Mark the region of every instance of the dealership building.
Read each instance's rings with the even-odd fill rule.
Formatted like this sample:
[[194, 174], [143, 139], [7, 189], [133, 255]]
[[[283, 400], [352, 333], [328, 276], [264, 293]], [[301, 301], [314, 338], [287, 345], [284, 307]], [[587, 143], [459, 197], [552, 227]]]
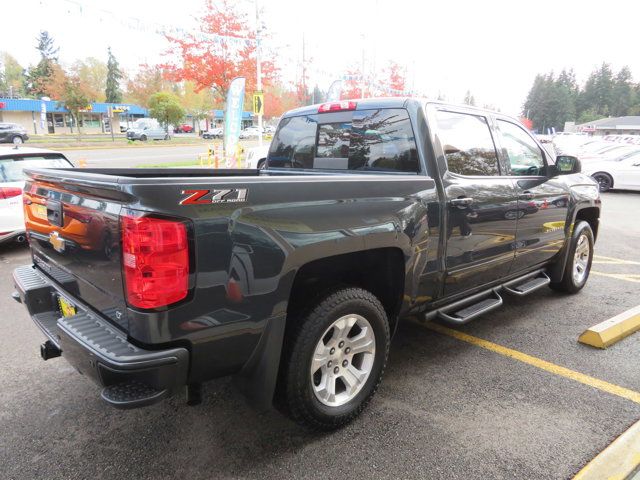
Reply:
[[626, 116], [622, 117], [613, 117], [605, 118], [574, 126], [572, 131], [579, 131], [602, 136], [612, 134], [640, 134], [640, 116]]
[[[76, 127], [70, 114], [59, 101], [47, 100], [0, 98], [0, 122], [20, 124], [31, 134], [68, 134], [77, 132]], [[147, 109], [131, 104], [99, 103], [91, 103], [79, 116], [79, 122], [83, 133], [110, 133], [110, 126], [113, 125], [114, 132], [119, 132], [121, 124], [125, 126], [140, 118], [148, 116]]]

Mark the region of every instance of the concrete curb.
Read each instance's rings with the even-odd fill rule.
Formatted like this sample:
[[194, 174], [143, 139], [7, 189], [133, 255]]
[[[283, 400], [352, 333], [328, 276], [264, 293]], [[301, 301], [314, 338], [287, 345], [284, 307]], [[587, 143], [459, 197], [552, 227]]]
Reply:
[[573, 480], [625, 480], [635, 473], [640, 465], [640, 421], [634, 424], [625, 432], [621, 435], [577, 473]]
[[640, 330], [640, 305], [589, 328], [579, 336], [578, 341], [584, 344], [603, 349], [617, 342], [630, 335], [636, 331]]

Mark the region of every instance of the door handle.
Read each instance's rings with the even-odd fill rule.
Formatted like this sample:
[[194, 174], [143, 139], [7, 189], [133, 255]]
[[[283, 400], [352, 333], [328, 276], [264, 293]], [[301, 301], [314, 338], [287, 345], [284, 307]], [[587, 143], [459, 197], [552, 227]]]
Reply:
[[519, 194], [518, 198], [524, 200], [531, 200], [534, 198], [535, 194], [529, 191], [525, 191], [520, 194]]
[[450, 204], [453, 206], [467, 206], [472, 205], [474, 201], [473, 198], [467, 197], [463, 197], [459, 198], [455, 198], [450, 200]]

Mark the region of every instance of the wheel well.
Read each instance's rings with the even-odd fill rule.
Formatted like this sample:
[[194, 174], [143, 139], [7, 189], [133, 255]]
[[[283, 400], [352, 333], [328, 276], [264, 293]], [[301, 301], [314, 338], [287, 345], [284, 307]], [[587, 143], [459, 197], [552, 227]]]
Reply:
[[402, 251], [397, 248], [382, 248], [333, 256], [310, 262], [299, 269], [296, 275], [291, 292], [287, 311], [289, 319], [301, 313], [330, 290], [340, 286], [356, 286], [371, 292], [380, 300], [389, 318], [391, 331], [393, 332], [404, 293], [404, 264]]
[[599, 223], [599, 216], [600, 212], [598, 207], [588, 207], [578, 211], [576, 215], [576, 222], [581, 220], [587, 222], [590, 226], [592, 230], [594, 235], [594, 239], [597, 238], [598, 229]]

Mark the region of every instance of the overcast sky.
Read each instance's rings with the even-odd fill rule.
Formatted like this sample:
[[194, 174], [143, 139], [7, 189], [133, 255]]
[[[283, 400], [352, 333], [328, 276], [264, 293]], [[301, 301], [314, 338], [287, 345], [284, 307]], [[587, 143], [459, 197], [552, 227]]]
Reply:
[[[282, 75], [292, 81], [300, 74], [304, 31], [311, 84], [316, 83], [324, 90], [349, 67], [360, 67], [364, 53], [366, 71], [381, 68], [390, 58], [406, 68], [408, 87], [435, 98], [440, 93], [450, 101], [461, 102], [467, 89], [471, 91], [479, 105], [490, 104], [508, 113], [518, 114], [536, 73], [573, 67], [580, 81], [584, 81], [590, 72], [605, 60], [616, 70], [624, 65], [630, 66], [636, 81], [640, 78], [640, 59], [638, 37], [639, 1], [599, 2], [540, 0], [536, 2], [459, 0], [423, 1], [393, 0], [328, 0], [309, 2], [302, 0], [260, 0], [265, 23], [284, 66]], [[205, 0], [181, 0], [177, 2], [148, 0], [21, 0], [15, 14], [3, 15], [3, 24], [0, 28], [0, 50], [8, 51], [24, 66], [37, 62], [36, 37], [40, 30], [48, 29], [60, 48], [60, 60], [66, 64], [91, 55], [106, 61], [106, 47], [110, 46], [123, 67], [133, 72], [140, 63], [156, 63], [168, 45], [159, 32], [169, 25], [193, 30], [197, 24], [194, 19], [202, 9]], [[240, 7], [255, 16], [254, 0], [236, 0]]]

